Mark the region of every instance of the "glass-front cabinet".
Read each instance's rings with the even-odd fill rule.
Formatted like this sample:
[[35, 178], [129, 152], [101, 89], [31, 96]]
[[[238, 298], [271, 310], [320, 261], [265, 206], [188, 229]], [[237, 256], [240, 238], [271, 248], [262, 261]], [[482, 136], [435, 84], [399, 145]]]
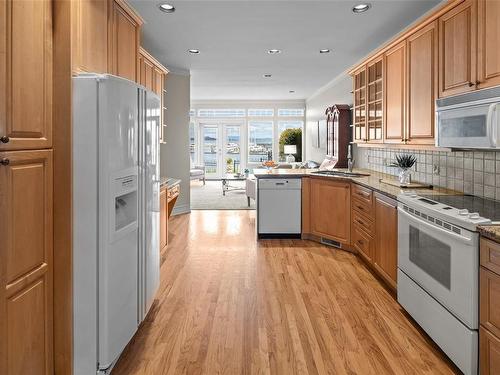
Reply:
[[354, 110], [353, 123], [354, 133], [353, 138], [355, 142], [366, 142], [367, 135], [366, 134], [366, 68], [364, 67], [353, 74], [353, 78], [354, 90], [353, 89], [354, 99]]
[[353, 74], [354, 96], [354, 105], [353, 138], [356, 143], [374, 142], [373, 143], [381, 142], [383, 138], [382, 132], [383, 126], [383, 59], [381, 58], [368, 64]]

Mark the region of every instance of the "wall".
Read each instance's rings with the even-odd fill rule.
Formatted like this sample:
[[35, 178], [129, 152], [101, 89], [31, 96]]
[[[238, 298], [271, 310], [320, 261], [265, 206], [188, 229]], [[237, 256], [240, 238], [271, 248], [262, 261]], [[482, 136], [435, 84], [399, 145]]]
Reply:
[[176, 178], [181, 180], [181, 192], [174, 208], [173, 214], [185, 213], [190, 211], [190, 179], [189, 171], [190, 167], [189, 154], [189, 121], [190, 99], [190, 76], [188, 75], [169, 73], [166, 79], [165, 86], [166, 90], [165, 105], [167, 107], [166, 116], [166, 132], [165, 134], [166, 144], [162, 144], [160, 148], [160, 174], [167, 177]]
[[317, 126], [317, 121], [326, 119], [325, 112], [326, 108], [336, 104], [345, 104], [352, 105], [352, 81], [350, 76], [344, 73], [331, 82], [311, 97], [306, 102], [306, 119], [305, 142], [305, 160], [313, 160], [319, 162], [323, 160], [326, 154], [326, 148], [313, 148], [311, 135], [313, 131], [313, 126]]
[[413, 169], [412, 178], [415, 181], [425, 182], [431, 184], [478, 196], [500, 200], [500, 152], [466, 151], [455, 151], [451, 152], [439, 151], [430, 151], [370, 148], [362, 148], [358, 147], [355, 155], [357, 167], [369, 169], [394, 175], [398, 174], [397, 168], [387, 166], [395, 160], [395, 154], [406, 153], [416, 154], [417, 162]]

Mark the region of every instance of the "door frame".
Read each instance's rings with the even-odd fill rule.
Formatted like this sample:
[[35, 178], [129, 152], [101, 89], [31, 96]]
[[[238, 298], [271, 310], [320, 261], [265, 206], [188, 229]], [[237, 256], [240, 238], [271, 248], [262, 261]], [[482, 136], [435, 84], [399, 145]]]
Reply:
[[203, 135], [204, 127], [212, 127], [217, 128], [218, 134], [217, 146], [218, 150], [217, 161], [217, 174], [206, 178], [210, 180], [217, 180], [222, 178], [225, 173], [225, 160], [227, 155], [224, 148], [224, 143], [227, 132], [226, 130], [228, 126], [239, 126], [240, 130], [240, 171], [243, 171], [246, 167], [246, 150], [247, 146], [246, 141], [247, 137], [246, 134], [247, 124], [244, 118], [237, 118], [235, 119], [219, 119], [197, 120], [195, 123], [195, 132], [197, 136], [197, 146], [198, 152], [195, 156], [197, 163], [203, 164], [203, 149], [204, 139]]

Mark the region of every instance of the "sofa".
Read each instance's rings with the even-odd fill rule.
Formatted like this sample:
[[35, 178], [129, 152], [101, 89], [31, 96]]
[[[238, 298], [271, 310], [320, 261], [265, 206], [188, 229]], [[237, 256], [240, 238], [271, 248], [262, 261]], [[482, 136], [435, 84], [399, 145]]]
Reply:
[[203, 185], [205, 185], [206, 181], [205, 170], [205, 166], [201, 165], [191, 165], [190, 172], [190, 180], [201, 180], [203, 181]]

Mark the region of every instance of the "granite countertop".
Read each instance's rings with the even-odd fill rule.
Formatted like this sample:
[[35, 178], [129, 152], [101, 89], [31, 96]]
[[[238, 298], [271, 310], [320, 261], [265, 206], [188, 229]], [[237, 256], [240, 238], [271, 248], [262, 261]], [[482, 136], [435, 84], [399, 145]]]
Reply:
[[481, 235], [494, 241], [498, 243], [500, 243], [500, 225], [491, 225], [487, 226], [478, 226], [478, 230]]
[[161, 177], [160, 182], [160, 188], [165, 188], [170, 189], [175, 186], [180, 184], [181, 182], [181, 180], [172, 178], [165, 177]]
[[[403, 191], [408, 190], [380, 182], [380, 179], [396, 180], [395, 176], [369, 170], [357, 169], [352, 170], [355, 172], [370, 174], [369, 176], [357, 177], [331, 176], [317, 174], [313, 173], [318, 171], [318, 169], [273, 169], [269, 170], [265, 169], [254, 169], [254, 174], [256, 178], [294, 178], [309, 177], [329, 179], [336, 179], [349, 180], [355, 183], [369, 188], [395, 199]], [[432, 189], [428, 188], [416, 189], [419, 194], [431, 196], [434, 195], [460, 195], [464, 193], [442, 188], [435, 187]], [[343, 169], [335, 169], [339, 170]]]

